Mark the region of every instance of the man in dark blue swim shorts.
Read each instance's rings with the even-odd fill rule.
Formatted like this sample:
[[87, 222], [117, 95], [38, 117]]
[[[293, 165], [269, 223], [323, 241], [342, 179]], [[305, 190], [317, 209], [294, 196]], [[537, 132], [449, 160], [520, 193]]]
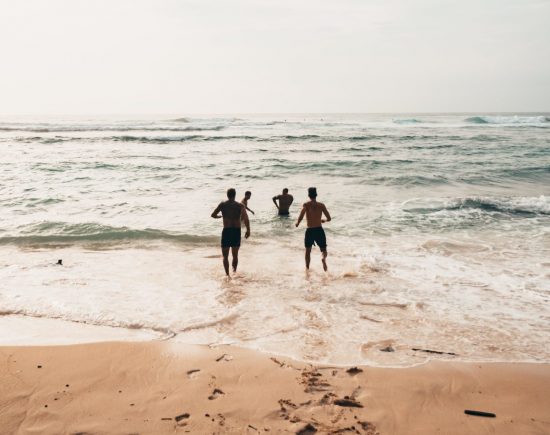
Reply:
[[[248, 238], [250, 234], [250, 228], [249, 221], [245, 206], [239, 202], [235, 201], [236, 193], [235, 189], [231, 188], [227, 192], [228, 200], [220, 203], [211, 215], [214, 218], [223, 218], [224, 227], [222, 231], [221, 242], [221, 247], [222, 251], [224, 268], [227, 276], [229, 276], [229, 262], [228, 258], [230, 248], [232, 252], [232, 263], [233, 271], [236, 272], [238, 264], [238, 253], [241, 241], [241, 220], [245, 223], [246, 229], [245, 238]], [[219, 214], [221, 211], [221, 217]]]
[[[323, 268], [326, 272], [328, 268], [326, 263], [327, 251], [326, 235], [321, 223], [331, 222], [331, 217], [325, 205], [316, 201], [317, 194], [315, 186], [308, 189], [309, 202], [304, 203], [296, 224], [297, 228], [304, 217], [306, 215], [307, 225], [304, 242], [306, 251], [305, 256], [306, 269], [309, 269], [310, 261], [310, 257], [312, 246], [316, 243], [322, 253], [322, 260]], [[321, 218], [324, 215], [326, 219]]]

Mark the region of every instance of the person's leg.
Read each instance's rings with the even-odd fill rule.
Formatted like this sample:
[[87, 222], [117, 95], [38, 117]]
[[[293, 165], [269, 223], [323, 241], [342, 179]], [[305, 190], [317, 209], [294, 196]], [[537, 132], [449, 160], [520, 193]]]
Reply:
[[305, 252], [305, 259], [306, 269], [309, 269], [310, 263], [310, 257], [311, 251], [314, 241], [313, 237], [312, 236], [312, 230], [308, 227], [305, 232], [304, 240]]
[[238, 258], [239, 246], [235, 246], [231, 248], [232, 252], [232, 263], [233, 271], [236, 272], [237, 270], [238, 262]]
[[322, 262], [324, 271], [326, 271], [328, 270], [328, 266], [327, 265], [326, 260], [328, 253], [326, 247], [322, 252]]
[[323, 228], [320, 228], [317, 230], [315, 242], [319, 247], [321, 251], [322, 255], [322, 263], [325, 273], [328, 269], [326, 261], [327, 255], [327, 250], [326, 235]]
[[229, 262], [228, 258], [229, 252], [229, 247], [222, 247], [223, 263], [226, 275], [229, 276]]

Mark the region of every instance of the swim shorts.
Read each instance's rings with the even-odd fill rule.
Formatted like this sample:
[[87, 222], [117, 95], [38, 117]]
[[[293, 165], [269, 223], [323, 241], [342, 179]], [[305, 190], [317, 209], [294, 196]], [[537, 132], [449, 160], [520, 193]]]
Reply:
[[229, 228], [225, 228], [222, 230], [221, 243], [221, 247], [240, 247], [241, 237], [241, 228], [231, 227]]
[[306, 248], [311, 248], [315, 243], [319, 247], [321, 251], [325, 251], [327, 246], [326, 240], [326, 236], [323, 227], [315, 227], [313, 228], [307, 228], [305, 234], [305, 240], [304, 240]]

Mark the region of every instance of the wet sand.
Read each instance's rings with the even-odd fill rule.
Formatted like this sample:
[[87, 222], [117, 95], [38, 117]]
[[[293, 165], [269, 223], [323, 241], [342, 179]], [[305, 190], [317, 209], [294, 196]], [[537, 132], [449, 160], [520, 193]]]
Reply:
[[[362, 367], [353, 370], [349, 367], [314, 366], [270, 355], [228, 346], [212, 348], [166, 342], [124, 342], [55, 346], [0, 346], [0, 427], [2, 433], [87, 434], [250, 433], [301, 433], [420, 434], [550, 434], [550, 364], [491, 364], [436, 362], [405, 369]], [[495, 419], [464, 415], [465, 408], [496, 413]]]

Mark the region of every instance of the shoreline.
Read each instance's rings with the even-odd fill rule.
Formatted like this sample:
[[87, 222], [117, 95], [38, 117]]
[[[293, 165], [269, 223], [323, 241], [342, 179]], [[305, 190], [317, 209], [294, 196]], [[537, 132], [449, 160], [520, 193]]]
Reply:
[[[544, 361], [533, 359], [514, 360], [498, 359], [493, 360], [484, 358], [474, 359], [446, 352], [423, 349], [417, 349], [416, 353], [420, 359], [416, 362], [408, 364], [399, 364], [353, 361], [346, 363], [338, 363], [330, 361], [311, 360], [301, 359], [291, 354], [245, 346], [240, 343], [228, 342], [194, 342], [178, 339], [178, 334], [174, 332], [158, 331], [151, 328], [131, 328], [124, 326], [101, 325], [58, 318], [43, 317], [16, 313], [7, 313], [0, 315], [0, 347], [65, 346], [87, 344], [120, 342], [124, 343], [141, 342], [164, 342], [187, 346], [205, 346], [209, 348], [215, 348], [226, 346], [247, 350], [265, 355], [272, 355], [292, 360], [301, 364], [332, 366], [342, 368], [357, 365], [364, 367], [396, 369], [404, 369], [422, 366], [433, 362], [450, 363], [481, 364], [550, 364], [550, 361]], [[412, 348], [398, 346], [395, 351], [413, 351]], [[394, 351], [381, 353], [381, 355], [393, 355]], [[382, 340], [380, 343], [385, 346], [387, 341]]]
[[[462, 277], [463, 260], [429, 252], [449, 247], [435, 236], [428, 246], [425, 239], [399, 242], [403, 249], [416, 252], [432, 264], [440, 264], [442, 280], [433, 283], [427, 276], [420, 287], [407, 280], [416, 263], [414, 258], [393, 257], [394, 242], [374, 248], [369, 255], [354, 251], [344, 255], [343, 246], [331, 250], [329, 274], [322, 273], [317, 257], [311, 274], [305, 274], [303, 261], [295, 261], [286, 269], [285, 262], [291, 250], [284, 246], [267, 262], [260, 246], [251, 244], [241, 253], [242, 270], [230, 281], [224, 280], [219, 251], [211, 247], [181, 252], [175, 249], [142, 249], [137, 246], [107, 251], [90, 251], [75, 247], [62, 252], [2, 249], [2, 312], [58, 318], [72, 323], [61, 328], [59, 338], [86, 323], [128, 328], [130, 336], [157, 335], [154, 331], [178, 333], [174, 340], [198, 344], [229, 343], [308, 361], [344, 364], [365, 364], [379, 366], [410, 366], [425, 362], [428, 356], [410, 350], [420, 348], [460, 354], [460, 360], [487, 361], [550, 361], [543, 305], [534, 302], [544, 297], [545, 285], [541, 278], [544, 269], [537, 262], [538, 276], [520, 283], [520, 276], [516, 276], [518, 286], [535, 285], [533, 292], [509, 291], [510, 282], [491, 281], [490, 287], [482, 287], [490, 276], [469, 268], [472, 278]], [[111, 335], [100, 334], [99, 341], [117, 340], [121, 329]], [[480, 246], [462, 243], [456, 248], [476, 251]], [[508, 294], [499, 309], [495, 304], [497, 294]], [[396, 349], [394, 353], [379, 352], [389, 345]], [[64, 261], [63, 267], [54, 265], [58, 258]], [[6, 331], [19, 333], [19, 329], [8, 327]], [[9, 344], [18, 344], [11, 336]]]
[[[202, 345], [190, 345], [169, 341], [126, 341], [54, 346], [0, 346], [1, 361], [0, 366], [0, 426], [9, 433], [19, 432], [62, 433], [316, 433], [352, 433], [373, 434], [454, 433], [542, 434], [550, 432], [550, 394], [550, 363], [475, 363], [432, 361], [419, 366], [399, 369], [363, 366], [349, 372], [349, 367], [307, 363], [228, 345], [212, 348]], [[464, 409], [494, 412], [496, 419], [464, 415]]]

